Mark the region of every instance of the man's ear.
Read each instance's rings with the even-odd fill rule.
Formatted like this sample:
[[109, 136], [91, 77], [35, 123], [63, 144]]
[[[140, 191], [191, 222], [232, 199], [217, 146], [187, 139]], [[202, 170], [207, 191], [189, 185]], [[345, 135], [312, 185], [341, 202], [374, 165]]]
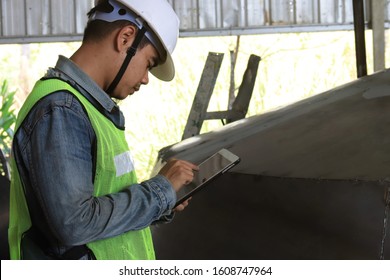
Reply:
[[131, 46], [134, 40], [136, 33], [136, 27], [135, 27], [132, 25], [128, 25], [120, 29], [116, 37], [116, 47], [117, 51], [122, 52], [122, 51], [126, 52]]

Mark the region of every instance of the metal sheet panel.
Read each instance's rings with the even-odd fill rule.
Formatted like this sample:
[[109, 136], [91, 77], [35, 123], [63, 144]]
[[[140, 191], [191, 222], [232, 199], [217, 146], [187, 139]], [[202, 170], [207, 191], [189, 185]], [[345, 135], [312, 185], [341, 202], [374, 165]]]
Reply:
[[86, 19], [88, 11], [91, 9], [93, 1], [75, 1], [75, 14], [77, 15], [75, 18], [75, 24], [76, 32], [77, 34], [85, 32], [84, 31], [84, 30], [86, 23]]
[[0, 7], [1, 14], [0, 27], [0, 42], [7, 43], [43, 42], [50, 41], [65, 41], [81, 39], [87, 20], [86, 14], [94, 4], [93, 0], [84, 1], [70, 0], [65, 1], [61, 0], [0, 0]]
[[390, 150], [390, 87], [390, 68], [354, 81], [328, 91], [267, 113], [254, 116], [231, 123], [213, 131], [189, 138], [179, 143], [163, 149], [159, 153], [158, 163], [161, 163], [172, 157], [180, 158], [194, 162], [200, 162], [210, 155], [222, 148], [228, 148], [237, 155], [241, 157], [241, 163], [232, 170], [236, 172], [255, 175], [266, 175], [283, 177], [336, 179], [343, 179], [388, 180], [390, 164], [388, 157]]
[[175, 217], [171, 224], [152, 226], [153, 237], [157, 259], [216, 260], [352, 260], [361, 259], [365, 260], [390, 259], [390, 239], [389, 235], [390, 225], [384, 218], [389, 209], [384, 200], [387, 186], [379, 181], [332, 180], [288, 178], [248, 175], [228, 172], [223, 176], [218, 178], [208, 186], [193, 197], [188, 208]]
[[390, 226], [389, 219], [390, 203], [389, 162], [390, 144], [390, 69], [357, 80], [315, 96], [274, 111], [240, 120], [208, 133], [201, 134], [160, 150], [155, 170], [159, 170], [163, 162], [172, 157], [184, 159], [197, 163], [222, 148], [227, 148], [240, 157], [242, 162], [218, 178], [193, 197], [188, 208], [168, 226], [153, 227], [156, 255], [161, 259], [390, 259]]
[[2, 23], [3, 33], [2, 31], [3, 36], [22, 36], [26, 34], [25, 13], [25, 0], [2, 0]]
[[75, 13], [74, 2], [72, 1], [52, 0], [50, 9], [52, 25], [51, 24], [53, 34], [72, 34], [76, 33], [74, 26], [75, 18], [76, 14]]
[[294, 23], [294, 16], [295, 8], [294, 3], [293, 1], [279, 0], [275, 0], [273, 1], [269, 1], [271, 2], [270, 9], [271, 18], [270, 19], [270, 25], [284, 25], [289, 24], [289, 25]]
[[244, 9], [244, 11], [246, 15], [247, 20], [246, 21], [246, 25], [250, 27], [257, 26], [263, 26], [267, 24], [269, 16], [269, 14], [265, 12], [267, 7], [266, 4], [267, 4], [265, 0], [247, 0], [246, 3], [246, 9]]
[[26, 35], [29, 36], [49, 35], [50, 19], [49, 4], [49, 0], [38, 0], [34, 2], [30, 1], [26, 1], [26, 22], [27, 22], [26, 26], [27, 30]]

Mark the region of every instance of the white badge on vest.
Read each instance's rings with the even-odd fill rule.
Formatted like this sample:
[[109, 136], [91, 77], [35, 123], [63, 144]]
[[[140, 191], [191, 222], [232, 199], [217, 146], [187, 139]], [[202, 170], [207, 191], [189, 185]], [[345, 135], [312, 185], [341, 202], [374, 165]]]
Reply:
[[134, 163], [133, 158], [130, 152], [131, 151], [127, 151], [114, 157], [114, 161], [116, 169], [116, 176], [118, 177], [131, 172], [134, 170]]

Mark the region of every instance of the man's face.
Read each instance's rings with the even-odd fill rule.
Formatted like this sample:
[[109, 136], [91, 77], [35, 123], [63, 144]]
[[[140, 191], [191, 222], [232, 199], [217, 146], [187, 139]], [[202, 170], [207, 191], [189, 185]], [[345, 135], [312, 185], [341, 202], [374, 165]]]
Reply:
[[141, 85], [146, 85], [149, 81], [149, 72], [153, 67], [157, 65], [158, 58], [158, 54], [156, 50], [153, 45], [148, 44], [142, 48], [137, 50], [120, 82], [112, 94], [111, 97], [121, 100], [125, 99], [128, 95], [132, 95], [132, 94], [140, 89]]

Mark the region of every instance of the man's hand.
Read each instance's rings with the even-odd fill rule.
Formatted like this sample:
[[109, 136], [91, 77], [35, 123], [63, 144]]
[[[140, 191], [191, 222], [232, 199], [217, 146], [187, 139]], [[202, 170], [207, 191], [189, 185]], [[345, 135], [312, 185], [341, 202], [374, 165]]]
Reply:
[[180, 212], [184, 210], [188, 205], [190, 200], [192, 199], [190, 198], [188, 199], [181, 204], [177, 206], [173, 209], [173, 212]]
[[166, 164], [159, 172], [159, 173], [167, 178], [171, 183], [173, 187], [176, 192], [182, 188], [183, 186], [192, 182], [194, 175], [194, 171], [197, 171], [199, 169], [198, 166], [191, 163], [187, 161], [175, 159], [170, 159]]

